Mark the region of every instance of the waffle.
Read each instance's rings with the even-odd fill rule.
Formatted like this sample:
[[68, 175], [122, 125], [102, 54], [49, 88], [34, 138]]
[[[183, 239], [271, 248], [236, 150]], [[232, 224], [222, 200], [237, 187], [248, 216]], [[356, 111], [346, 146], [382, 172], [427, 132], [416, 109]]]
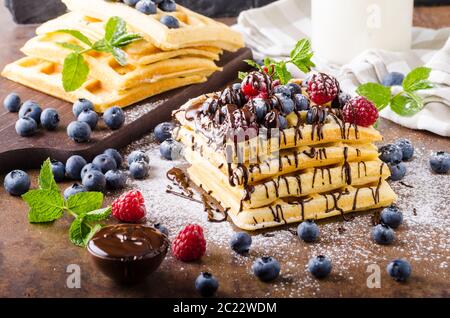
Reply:
[[[243, 37], [237, 32], [232, 30], [224, 24], [215, 21], [192, 11], [177, 4], [177, 8], [175, 12], [165, 12], [158, 9], [157, 13], [152, 15], [146, 15], [131, 7], [119, 2], [113, 3], [101, 0], [63, 0], [69, 10], [82, 13], [87, 16], [90, 16], [105, 20], [113, 16], [120, 16], [135, 30], [141, 33], [146, 40], [163, 50], [175, 50], [188, 47], [199, 46], [212, 46], [231, 51], [235, 51], [244, 46]], [[176, 29], [169, 29], [159, 21], [162, 15], [171, 15], [177, 18], [180, 23], [180, 28]]]

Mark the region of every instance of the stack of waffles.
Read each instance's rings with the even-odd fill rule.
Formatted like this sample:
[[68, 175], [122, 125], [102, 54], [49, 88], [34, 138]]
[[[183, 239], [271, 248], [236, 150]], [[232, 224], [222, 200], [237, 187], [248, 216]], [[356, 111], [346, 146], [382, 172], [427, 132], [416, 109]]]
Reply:
[[[210, 74], [221, 69], [213, 62], [218, 60], [223, 50], [236, 51], [244, 45], [240, 35], [226, 26], [178, 5], [175, 12], [164, 12], [158, 9], [156, 14], [147, 15], [121, 2], [110, 2], [102, 0], [63, 0], [70, 12], [60, 17], [50, 21], [37, 28], [37, 36], [28, 41], [22, 49], [27, 56], [6, 66], [1, 75], [12, 80], [59, 98], [72, 102], [80, 98], [91, 99], [99, 113], [113, 105], [124, 107], [159, 93], [190, 84], [204, 82]], [[113, 16], [121, 17], [127, 24], [129, 31], [138, 33], [144, 38], [123, 48], [127, 56], [127, 65], [121, 66], [110, 54], [91, 51], [85, 54], [85, 60], [89, 67], [89, 79], [77, 91], [67, 92], [62, 87], [62, 67], [64, 59], [71, 51], [57, 44], [63, 42], [84, 46], [81, 42], [67, 33], [55, 32], [64, 29], [80, 30], [92, 43], [103, 38], [106, 21]], [[179, 21], [180, 27], [172, 30], [160, 22], [162, 15], [171, 15]]]
[[[378, 157], [378, 151], [373, 142], [383, 140], [380, 134], [373, 126], [365, 127], [343, 122], [341, 110], [326, 106], [312, 106], [309, 110], [295, 111], [287, 115], [284, 123], [279, 118], [279, 100], [275, 95], [266, 97], [273, 110], [266, 115], [264, 122], [258, 121], [255, 109], [255, 100], [245, 98], [238, 84], [220, 92], [204, 95], [189, 101], [173, 114], [180, 125], [174, 132], [174, 137], [185, 146], [185, 156], [190, 165], [188, 172], [190, 179], [215, 199], [238, 227], [247, 230], [256, 230], [311, 219], [321, 219], [346, 213], [371, 209], [390, 205], [397, 197], [386, 181], [390, 174], [389, 168]], [[300, 86], [302, 81], [294, 81]], [[302, 94], [306, 95], [304, 88]]]

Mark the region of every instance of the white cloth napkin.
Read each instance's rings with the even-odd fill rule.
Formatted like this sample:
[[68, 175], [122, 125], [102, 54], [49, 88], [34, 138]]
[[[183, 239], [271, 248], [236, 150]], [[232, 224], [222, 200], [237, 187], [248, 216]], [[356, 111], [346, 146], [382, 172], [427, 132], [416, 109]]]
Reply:
[[[424, 98], [425, 108], [412, 117], [403, 117], [396, 114], [387, 107], [380, 112], [381, 116], [404, 126], [414, 129], [427, 130], [443, 136], [450, 136], [450, 28], [435, 30], [415, 27], [413, 31], [412, 49], [407, 52], [391, 52], [372, 49], [362, 53], [347, 65], [335, 65], [322, 60], [314, 59], [318, 70], [332, 74], [338, 78], [344, 91], [354, 94], [356, 87], [363, 83], [370, 82], [379, 82], [389, 72], [396, 71], [406, 74], [413, 68], [424, 65], [432, 69], [430, 80], [437, 86], [432, 89], [420, 91], [419, 94]], [[298, 40], [302, 38], [308, 38], [311, 34], [310, 5], [312, 0], [280, 0], [267, 6], [242, 12], [239, 16], [238, 23], [235, 28], [243, 33], [246, 43], [253, 51], [255, 58], [261, 58], [267, 56], [274, 58], [280, 58], [287, 57]], [[300, 71], [290, 68], [294, 75], [300, 77], [305, 76]]]

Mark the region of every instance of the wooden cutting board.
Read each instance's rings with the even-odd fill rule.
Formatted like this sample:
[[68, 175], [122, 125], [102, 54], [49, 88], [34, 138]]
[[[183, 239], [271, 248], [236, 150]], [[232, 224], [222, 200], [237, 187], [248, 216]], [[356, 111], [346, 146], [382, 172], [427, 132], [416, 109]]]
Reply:
[[[44, 160], [49, 157], [64, 162], [72, 155], [78, 154], [89, 160], [108, 148], [120, 148], [137, 139], [144, 134], [150, 131], [159, 123], [170, 119], [172, 111], [178, 108], [189, 99], [200, 95], [204, 93], [216, 91], [236, 80], [238, 71], [248, 69], [248, 65], [242, 60], [251, 58], [251, 50], [244, 48], [234, 53], [225, 53], [218, 64], [223, 67], [223, 71], [214, 73], [206, 83], [192, 85], [167, 92], [147, 99], [125, 109], [126, 121], [123, 127], [118, 130], [113, 131], [107, 128], [101, 120], [93, 134], [90, 142], [78, 144], [69, 139], [66, 133], [66, 126], [75, 119], [72, 110], [72, 104], [0, 77], [0, 173], [9, 171], [15, 168], [25, 169], [39, 167]], [[8, 113], [2, 105], [4, 97], [13, 92], [18, 93], [23, 101], [31, 99], [39, 103], [42, 108], [52, 107], [58, 110], [61, 120], [57, 131], [51, 132], [41, 129], [36, 135], [26, 138], [18, 136], [14, 127], [18, 117], [17, 113]]]

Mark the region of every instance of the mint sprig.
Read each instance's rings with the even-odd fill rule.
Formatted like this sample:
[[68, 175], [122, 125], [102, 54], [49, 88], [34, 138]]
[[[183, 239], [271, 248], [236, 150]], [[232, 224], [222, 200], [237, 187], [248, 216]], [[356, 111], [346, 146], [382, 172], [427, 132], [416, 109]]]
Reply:
[[[315, 64], [310, 60], [313, 56], [313, 52], [311, 50], [311, 42], [307, 39], [301, 39], [296, 45], [290, 54], [290, 59], [286, 60], [276, 61], [270, 58], [265, 58], [262, 66], [252, 60], [243, 60], [248, 64], [253, 67], [259, 70], [267, 73], [274, 79], [278, 79], [282, 84], [286, 84], [292, 79], [292, 75], [287, 68], [287, 65], [290, 63], [294, 65], [304, 73], [308, 73]], [[248, 73], [243, 72], [239, 72], [239, 78], [243, 79]]]
[[367, 83], [360, 85], [356, 91], [359, 95], [363, 96], [373, 102], [379, 111], [388, 106], [396, 113], [401, 116], [408, 117], [416, 114], [423, 109], [424, 105], [422, 98], [416, 93], [419, 90], [429, 89], [435, 87], [428, 79], [432, 69], [425, 67], [418, 67], [407, 74], [402, 85], [403, 90], [393, 96], [391, 91], [391, 87], [387, 87], [377, 83]]
[[103, 204], [103, 194], [99, 192], [83, 192], [70, 196], [66, 201], [62, 196], [54, 179], [50, 159], [47, 159], [42, 165], [38, 179], [39, 189], [34, 189], [29, 191], [22, 196], [23, 200], [28, 204], [29, 208], [28, 218], [30, 223], [46, 223], [54, 221], [60, 218], [66, 213], [70, 214], [75, 218], [70, 227], [69, 232], [69, 238], [74, 245], [81, 246], [85, 246], [91, 237], [101, 228], [101, 224], [95, 223], [105, 219], [111, 214], [111, 207], [101, 208]]
[[83, 54], [92, 51], [110, 53], [121, 66], [127, 65], [127, 54], [121, 49], [134, 41], [142, 39], [141, 35], [134, 33], [128, 33], [125, 21], [119, 17], [111, 17], [107, 22], [105, 28], [105, 34], [104, 38], [92, 43], [90, 39], [77, 30], [63, 29], [55, 31], [68, 34], [79, 40], [84, 46], [66, 42], [57, 42], [59, 46], [73, 51], [65, 59], [63, 64], [62, 79], [63, 88], [67, 92], [73, 91], [81, 87], [87, 79], [89, 72], [89, 67], [85, 61]]

